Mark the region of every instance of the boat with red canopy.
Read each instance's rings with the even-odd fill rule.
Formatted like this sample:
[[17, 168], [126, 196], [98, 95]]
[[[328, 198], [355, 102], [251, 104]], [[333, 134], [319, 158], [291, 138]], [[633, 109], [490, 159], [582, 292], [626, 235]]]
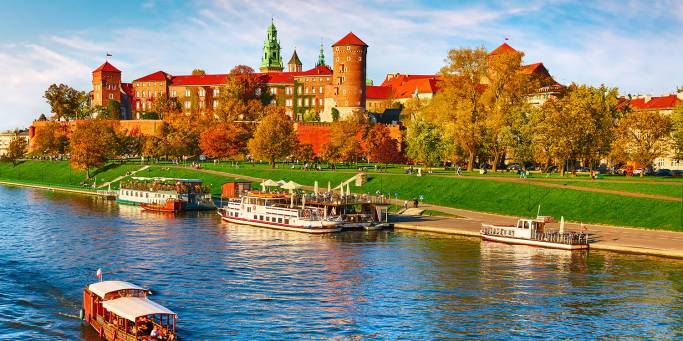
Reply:
[[176, 340], [176, 323], [177, 315], [167, 308], [147, 298], [147, 290], [133, 284], [122, 281], [102, 281], [91, 284], [84, 288], [83, 299], [83, 317], [99, 334], [104, 339], [110, 341], [132, 341], [149, 340], [153, 337], [157, 340]]

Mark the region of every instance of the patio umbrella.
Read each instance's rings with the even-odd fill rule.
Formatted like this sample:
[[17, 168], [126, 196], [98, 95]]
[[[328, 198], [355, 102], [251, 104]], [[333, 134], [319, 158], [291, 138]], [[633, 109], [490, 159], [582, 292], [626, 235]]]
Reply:
[[565, 225], [564, 222], [564, 218], [565, 217], [561, 216], [560, 227], [559, 231], [561, 234], [564, 233], [564, 229]]
[[290, 181], [286, 183], [281, 185], [280, 187], [284, 189], [288, 189], [290, 192], [290, 193], [297, 189], [303, 188], [301, 187], [303, 186], [299, 184], [292, 181]]

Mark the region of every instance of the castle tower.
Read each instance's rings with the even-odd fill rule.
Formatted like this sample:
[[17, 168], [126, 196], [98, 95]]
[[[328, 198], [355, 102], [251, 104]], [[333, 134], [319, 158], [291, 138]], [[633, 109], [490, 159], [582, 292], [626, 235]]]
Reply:
[[351, 32], [333, 45], [333, 73], [332, 82], [327, 93], [328, 98], [325, 101], [325, 108], [322, 119], [331, 119], [331, 111], [334, 106], [339, 112], [339, 117], [342, 118], [349, 116], [355, 111], [365, 111], [366, 97], [366, 58], [368, 45]]
[[93, 97], [92, 99], [91, 106], [100, 106], [107, 107], [110, 101], [114, 100], [120, 103], [121, 101], [121, 71], [119, 70], [107, 61], [92, 72]]
[[320, 49], [320, 50], [317, 63], [316, 62], [316, 67], [326, 65], [325, 63], [324, 54], [323, 45], [321, 42]]
[[273, 21], [271, 19], [271, 24], [268, 29], [267, 33], [267, 37], [264, 43], [262, 61], [259, 70], [262, 72], [283, 71], [283, 64], [281, 56], [281, 49], [279, 40], [277, 38], [277, 31]]
[[301, 72], [302, 70], [302, 64], [296, 52], [296, 50], [294, 50], [293, 54], [288, 63], [288, 71], [291, 72]]

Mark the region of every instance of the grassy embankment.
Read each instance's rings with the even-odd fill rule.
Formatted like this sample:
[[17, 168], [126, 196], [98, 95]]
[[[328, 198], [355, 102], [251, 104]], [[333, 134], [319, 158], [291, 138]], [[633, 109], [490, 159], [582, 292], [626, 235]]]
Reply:
[[[630, 197], [620, 195], [538, 186], [531, 183], [506, 182], [458, 177], [448, 177], [435, 174], [422, 177], [402, 175], [398, 172], [388, 172], [383, 174], [369, 174], [370, 181], [361, 188], [351, 186], [352, 191], [358, 193], [374, 193], [379, 190], [384, 193], [398, 193], [400, 199], [410, 199], [424, 194], [426, 203], [469, 210], [523, 216], [534, 216], [540, 203], [542, 214], [558, 217], [562, 215], [568, 220], [681, 231], [681, 203], [654, 199]], [[85, 177], [85, 173], [71, 170], [65, 161], [26, 161], [15, 167], [6, 163], [0, 163], [0, 180], [69, 187], [78, 187]], [[291, 180], [311, 186], [317, 179], [321, 188], [326, 188], [328, 180], [334, 186], [354, 175], [357, 169], [318, 172], [295, 170], [287, 168], [272, 169], [261, 166], [243, 166], [236, 168], [227, 164], [205, 164], [205, 168], [262, 178]], [[235, 179], [226, 177], [198, 172], [194, 170], [170, 168], [165, 165], [155, 165], [136, 175], [141, 176], [152, 176], [198, 178], [211, 186], [213, 195], [220, 194], [220, 184]], [[576, 185], [609, 187], [624, 191], [674, 195], [681, 192], [679, 186], [651, 183], [603, 183], [593, 182], [571, 183]], [[129, 171], [139, 169], [139, 164], [113, 164], [96, 173], [98, 183], [111, 180]], [[115, 182], [111, 188], [119, 187]]]

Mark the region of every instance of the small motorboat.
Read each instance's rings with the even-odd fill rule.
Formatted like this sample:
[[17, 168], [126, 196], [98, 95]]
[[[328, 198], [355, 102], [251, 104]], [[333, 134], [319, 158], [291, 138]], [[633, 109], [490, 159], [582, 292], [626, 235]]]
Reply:
[[174, 312], [147, 298], [148, 291], [136, 285], [127, 282], [114, 280], [112, 281], [102, 281], [91, 284], [84, 288], [82, 318], [98, 332], [100, 337], [108, 341], [132, 341], [151, 340], [151, 334], [155, 331], [161, 335], [161, 339], [171, 341], [176, 340], [176, 324], [177, 316]]
[[168, 213], [175, 213], [185, 211], [186, 206], [184, 202], [180, 200], [174, 199], [168, 199], [164, 204], [156, 203], [141, 203], [140, 205], [143, 209], [151, 211], [161, 212]]

